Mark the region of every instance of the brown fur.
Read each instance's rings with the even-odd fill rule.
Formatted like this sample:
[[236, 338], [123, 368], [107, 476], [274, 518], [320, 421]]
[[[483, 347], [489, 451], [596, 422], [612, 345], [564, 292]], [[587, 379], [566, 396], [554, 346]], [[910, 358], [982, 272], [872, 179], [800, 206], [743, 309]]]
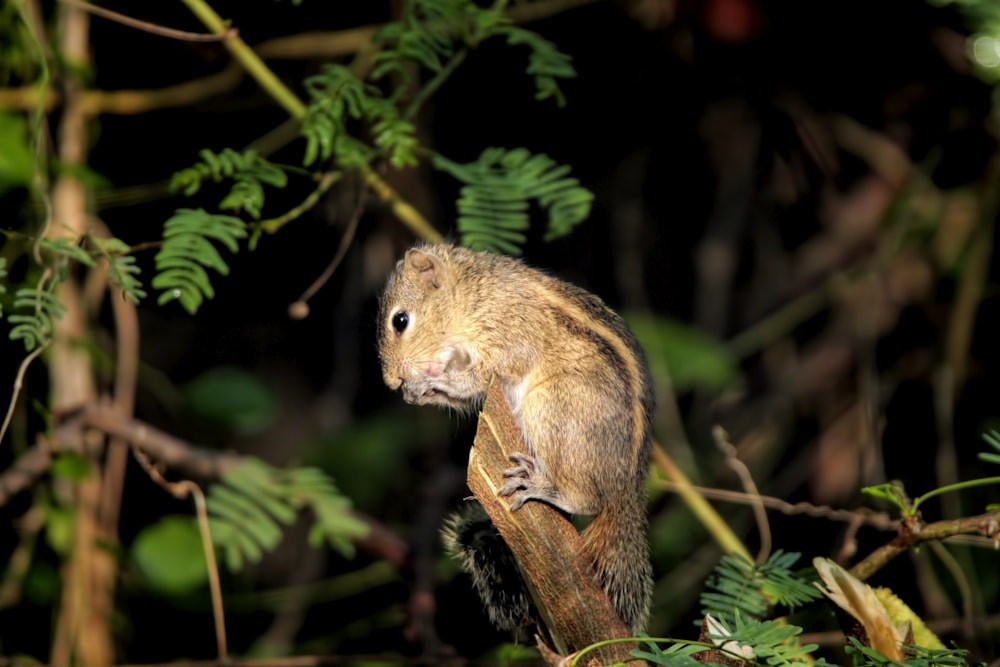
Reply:
[[[409, 403], [441, 405], [471, 413], [481, 405], [492, 377], [496, 375], [526, 439], [526, 457], [516, 456], [500, 494], [510, 497], [514, 511], [528, 500], [541, 500], [572, 514], [595, 516], [582, 535], [597, 575], [615, 608], [634, 632], [643, 630], [648, 618], [652, 581], [646, 536], [645, 481], [651, 440], [650, 422], [653, 405], [651, 383], [641, 349], [622, 319], [592, 294], [529, 267], [516, 259], [447, 245], [426, 245], [409, 250], [391, 275], [380, 303], [379, 344], [384, 379], [389, 388], [400, 389]], [[398, 333], [392, 320], [404, 311], [408, 324]]]

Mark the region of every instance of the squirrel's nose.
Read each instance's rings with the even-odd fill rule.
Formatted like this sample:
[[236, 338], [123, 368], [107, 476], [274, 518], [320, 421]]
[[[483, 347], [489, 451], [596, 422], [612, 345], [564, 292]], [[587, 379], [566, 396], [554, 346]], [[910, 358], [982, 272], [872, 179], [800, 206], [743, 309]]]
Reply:
[[397, 390], [402, 385], [404, 380], [402, 377], [398, 377], [390, 373], [386, 372], [383, 376], [384, 381], [387, 386], [392, 390]]

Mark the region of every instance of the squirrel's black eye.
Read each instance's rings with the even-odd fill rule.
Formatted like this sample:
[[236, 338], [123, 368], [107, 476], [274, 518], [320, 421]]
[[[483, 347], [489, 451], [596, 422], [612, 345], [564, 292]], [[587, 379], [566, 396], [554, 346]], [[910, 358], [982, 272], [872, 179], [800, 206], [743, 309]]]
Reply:
[[397, 334], [402, 334], [408, 326], [409, 318], [407, 311], [398, 311], [392, 318], [392, 325]]

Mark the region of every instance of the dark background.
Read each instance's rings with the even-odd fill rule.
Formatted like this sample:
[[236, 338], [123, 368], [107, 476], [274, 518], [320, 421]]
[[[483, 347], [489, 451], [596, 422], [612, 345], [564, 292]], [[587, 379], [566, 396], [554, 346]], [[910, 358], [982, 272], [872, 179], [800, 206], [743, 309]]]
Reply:
[[[473, 161], [486, 146], [525, 147], [566, 164], [596, 196], [592, 216], [568, 238], [545, 244], [539, 224], [525, 248], [526, 260], [595, 291], [617, 309], [652, 313], [689, 324], [706, 340], [729, 341], [771, 316], [785, 323], [736, 354], [740, 380], [723, 389], [692, 381], [661, 397], [658, 430], [663, 445], [704, 485], [740, 488], [711, 442], [711, 426], [725, 426], [764, 494], [847, 508], [878, 505], [860, 495], [860, 487], [899, 477], [913, 496], [939, 485], [937, 463], [950, 442], [962, 479], [997, 473], [974, 458], [997, 415], [997, 299], [993, 263], [973, 319], [974, 333], [952, 390], [941, 382], [951, 369], [948, 344], [960, 282], [977, 238], [970, 229], [994, 226], [997, 147], [991, 87], [968, 64], [965, 39], [975, 27], [954, 10], [914, 1], [637, 0], [595, 3], [529, 25], [572, 56], [578, 77], [562, 85], [569, 104], [535, 101], [524, 50], [490, 42], [474, 51], [419, 118], [422, 141], [455, 161]], [[412, 566], [369, 586], [362, 575], [379, 557], [363, 551], [353, 560], [309, 548], [299, 525], [277, 551], [247, 573], [227, 576], [230, 646], [240, 654], [262, 637], [280, 637], [299, 653], [429, 655], [448, 647], [472, 659], [506, 638], [490, 629], [465, 579], [441, 556], [436, 534], [442, 518], [466, 496], [463, 475], [472, 430], [455, 416], [405, 405], [382, 385], [375, 347], [375, 298], [394, 260], [416, 239], [372, 197], [344, 263], [311, 302], [309, 318], [292, 321], [286, 311], [333, 257], [353, 209], [357, 187], [349, 180], [299, 220], [232, 258], [230, 276], [213, 281], [218, 294], [193, 317], [150, 296], [140, 307], [143, 364], [136, 416], [194, 443], [253, 454], [279, 465], [322, 465], [359, 509], [410, 541]], [[89, 166], [111, 184], [97, 192], [94, 211], [127, 243], [152, 241], [178, 206], [215, 206], [226, 190], [209, 187], [191, 200], [166, 193], [165, 180], [197, 159], [198, 149], [243, 148], [286, 120], [284, 112], [247, 77], [236, 90], [191, 107], [94, 119]], [[672, 495], [656, 492], [652, 501], [652, 541], [658, 581], [651, 635], [693, 636], [699, 587], [720, 554]], [[93, 18], [93, 86], [105, 90], [161, 87], [219, 71], [229, 59], [222, 46], [171, 41]], [[126, 560], [119, 595], [122, 660], [134, 662], [211, 657], [213, 636], [205, 593], [172, 600], [148, 590]], [[396, 2], [306, 2], [300, 7], [274, 2], [216, 2], [250, 45], [279, 36], [386, 22]], [[207, 371], [240, 368], [271, 388], [278, 410], [265, 428], [241, 432], [200, 412], [187, 389]], [[927, 620], [955, 618], [962, 612], [955, 583], [924, 550], [879, 575]], [[992, 629], [969, 636], [944, 631], [985, 660], [996, 659], [997, 561], [993, 551], [955, 546], [973, 584], [975, 614], [994, 613]], [[425, 167], [382, 174], [444, 233], [452, 235], [457, 184]], [[844, 545], [844, 523], [771, 513], [775, 546], [806, 557], [836, 553]], [[46, 655], [52, 613], [43, 596], [0, 612], [2, 652]], [[189, 512], [134, 469], [129, 471], [121, 526], [123, 546], [164, 514]], [[107, 2], [105, 6], [164, 26], [202, 30], [181, 4]], [[408, 600], [430, 566], [437, 609], [433, 632], [415, 633]], [[292, 615], [252, 595], [294, 584], [313, 591]], [[323, 64], [318, 59], [268, 62], [294, 90]], [[265, 216], [281, 214], [309, 192], [300, 182], [284, 191], [269, 191]], [[759, 538], [745, 506], [718, 505], [753, 550]], [[953, 510], [978, 514], [996, 491], [967, 491]], [[857, 535], [859, 557], [891, 538], [892, 534], [863, 528]], [[303, 144], [299, 138], [269, 156], [277, 163], [299, 164]], [[691, 447], [670, 440], [672, 404], [678, 406]], [[36, 363], [27, 382], [32, 396], [45, 400], [45, 367]], [[804, 315], [790, 314], [789, 305], [834, 283]], [[831, 628], [829, 615], [816, 608], [804, 623], [808, 631]], [[32, 500], [24, 496], [2, 509], [4, 521], [17, 519]], [[3, 356], [4, 377], [12, 377], [21, 353], [10, 344]], [[328, 594], [319, 582], [358, 586], [352, 594]], [[884, 168], [886, 156], [902, 157], [909, 172]], [[10, 211], [23, 202], [8, 191], [0, 201]], [[925, 519], [941, 518], [941, 504], [925, 505]], [[138, 259], [151, 276], [153, 250]]]

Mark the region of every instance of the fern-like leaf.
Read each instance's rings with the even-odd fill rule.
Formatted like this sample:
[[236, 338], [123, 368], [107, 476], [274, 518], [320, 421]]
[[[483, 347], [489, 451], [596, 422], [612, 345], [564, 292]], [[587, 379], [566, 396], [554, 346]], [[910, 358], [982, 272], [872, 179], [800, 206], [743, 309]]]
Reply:
[[393, 166], [398, 169], [417, 164], [416, 152], [418, 145], [415, 126], [408, 121], [400, 117], [398, 109], [391, 100], [382, 99], [370, 101], [366, 110], [366, 116], [372, 124], [372, 129], [374, 144], [386, 155]]
[[131, 250], [128, 245], [119, 239], [111, 238], [93, 240], [98, 252], [108, 263], [108, 276], [111, 283], [122, 291], [123, 297], [137, 304], [147, 296], [138, 277], [140, 270], [135, 261], [135, 257], [130, 254]]
[[979, 459], [988, 462], [996, 464], [1000, 464], [1000, 431], [992, 430], [982, 435], [983, 439], [998, 453], [982, 452], [978, 454]]
[[637, 658], [662, 667], [698, 667], [705, 664], [691, 656], [706, 651], [706, 647], [699, 644], [680, 642], [673, 644], [662, 650], [657, 643], [651, 641], [646, 643], [646, 649], [634, 649], [629, 653]]
[[340, 494], [328, 476], [314, 468], [278, 470], [257, 459], [248, 458], [228, 472], [219, 483], [211, 487], [206, 503], [209, 514], [213, 542], [221, 551], [230, 570], [239, 571], [248, 562], [257, 562], [265, 552], [273, 550], [279, 542], [283, 533], [282, 526], [291, 524], [302, 509], [311, 508], [317, 521], [310, 531], [310, 540], [314, 545], [325, 541], [345, 555], [353, 555], [353, 541], [367, 534], [367, 527], [349, 514], [350, 502]]
[[779, 667], [790, 667], [794, 665], [810, 665], [814, 663], [809, 654], [818, 648], [818, 644], [799, 645], [795, 638], [802, 633], [802, 628], [777, 620], [762, 621], [757, 619], [746, 619], [737, 609], [730, 624], [719, 620], [723, 630], [717, 633], [710, 632], [709, 637], [714, 641], [720, 641], [724, 649], [731, 646], [742, 652], [744, 647], [751, 651], [755, 660]]
[[756, 564], [739, 555], [728, 555], [723, 557], [706, 584], [706, 590], [701, 594], [702, 615], [711, 615], [730, 624], [734, 623], [734, 613], [739, 612], [743, 617], [762, 618], [771, 604], [793, 608], [819, 598], [820, 594], [810, 583], [795, 575], [791, 569], [801, 555], [797, 553], [786, 553], [777, 549], [764, 564]]
[[23, 341], [26, 351], [30, 352], [47, 344], [51, 339], [53, 328], [53, 320], [60, 319], [66, 310], [66, 306], [61, 303], [52, 291], [57, 283], [51, 281], [49, 289], [27, 288], [18, 289], [15, 293], [14, 304], [14, 311], [21, 309], [31, 311], [26, 314], [13, 311], [7, 319], [14, 326], [9, 334], [9, 339]]
[[373, 62], [372, 79], [376, 81], [391, 73], [400, 77], [404, 83], [410, 83], [411, 77], [403, 63], [409, 61], [435, 73], [443, 69], [443, 60], [451, 57], [454, 53], [454, 39], [461, 34], [471, 15], [478, 8], [468, 0], [412, 0], [407, 4], [401, 21], [388, 24], [374, 34], [371, 40], [383, 46], [376, 55]]
[[570, 56], [559, 51], [554, 44], [531, 31], [515, 26], [503, 26], [497, 28], [496, 32], [505, 36], [509, 45], [527, 45], [530, 51], [527, 73], [534, 76], [536, 87], [536, 100], [554, 99], [559, 107], [565, 106], [566, 100], [558, 80], [576, 78], [576, 73]]
[[52, 256], [61, 270], [71, 260], [79, 262], [89, 267], [95, 266], [95, 259], [79, 244], [79, 240], [75, 237], [62, 237], [54, 239], [40, 239], [37, 244], [43, 253]]
[[[902, 646], [905, 657], [903, 660], [893, 660], [875, 649], [865, 645], [855, 637], [848, 637], [848, 643], [845, 647], [845, 653], [852, 658], [854, 665], [861, 667], [962, 667], [970, 664], [967, 658], [968, 651], [960, 648], [940, 649], [930, 649], [925, 647], [905, 644]], [[986, 663], [976, 663], [981, 666]]]
[[171, 191], [181, 191], [188, 196], [196, 194], [206, 181], [220, 182], [226, 178], [235, 181], [230, 193], [220, 202], [220, 209], [237, 212], [245, 211], [255, 219], [259, 219], [265, 198], [264, 185], [281, 188], [287, 184], [287, 174], [278, 166], [268, 161], [252, 148], [240, 153], [227, 148], [217, 154], [205, 148], [198, 153], [202, 160], [193, 166], [175, 173], [170, 184]]
[[240, 219], [232, 216], [210, 214], [202, 209], [180, 209], [165, 223], [164, 242], [155, 259], [157, 273], [152, 282], [152, 286], [163, 291], [158, 300], [161, 305], [176, 298], [189, 313], [194, 314], [206, 298], [214, 298], [214, 291], [205, 267], [210, 268], [223, 275], [228, 275], [229, 268], [211, 241], [216, 240], [234, 254], [238, 249], [238, 240], [247, 236], [246, 223]]
[[512, 149], [488, 148], [471, 164], [458, 164], [436, 154], [432, 163], [465, 184], [459, 193], [457, 225], [464, 244], [475, 249], [519, 255], [529, 226], [529, 208], [532, 200], [548, 212], [548, 224], [544, 239], [550, 241], [564, 236], [589, 215], [593, 195], [572, 178], [568, 177], [571, 168], [559, 165], [545, 154], [534, 155], [524, 148]]
[[[306, 87], [312, 99], [303, 122], [302, 133], [307, 142], [303, 163], [307, 166], [319, 159], [326, 160], [335, 156], [340, 165], [347, 168], [365, 165], [380, 154], [387, 156], [392, 164], [398, 168], [416, 164], [417, 141], [413, 124], [401, 117], [394, 101], [384, 98], [378, 89], [357, 79], [348, 68], [338, 65], [330, 65], [318, 74], [306, 80]], [[369, 123], [375, 149], [352, 136], [348, 126], [359, 121]]]
[[319, 159], [328, 160], [335, 152], [342, 163], [355, 164], [364, 163], [370, 158], [359, 142], [348, 141], [347, 124], [349, 120], [362, 118], [372, 103], [371, 101], [380, 97], [379, 90], [358, 80], [349, 69], [340, 65], [328, 65], [318, 74], [306, 79], [305, 86], [312, 100], [306, 110], [302, 128], [302, 133], [307, 142], [303, 163], [307, 166]]

